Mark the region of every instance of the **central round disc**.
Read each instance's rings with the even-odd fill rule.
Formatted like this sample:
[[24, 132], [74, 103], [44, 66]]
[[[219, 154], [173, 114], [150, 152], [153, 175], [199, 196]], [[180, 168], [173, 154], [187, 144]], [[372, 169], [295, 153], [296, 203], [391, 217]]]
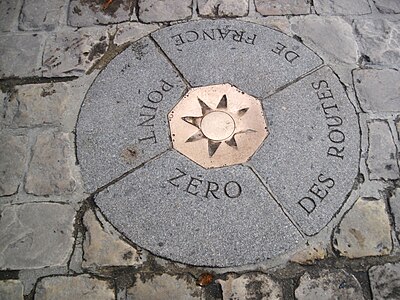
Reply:
[[219, 141], [226, 139], [232, 135], [235, 129], [235, 125], [234, 121], [230, 115], [224, 112], [219, 111], [215, 111], [210, 113], [203, 117], [201, 124], [201, 129], [204, 135], [208, 138], [212, 140]]

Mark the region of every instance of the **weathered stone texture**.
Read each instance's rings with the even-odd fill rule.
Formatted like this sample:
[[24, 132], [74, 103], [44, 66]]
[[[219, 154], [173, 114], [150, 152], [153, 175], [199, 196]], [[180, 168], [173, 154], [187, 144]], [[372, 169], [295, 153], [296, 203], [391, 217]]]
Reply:
[[26, 159], [27, 159], [28, 145], [28, 138], [24, 136], [13, 135], [11, 134], [4, 133], [0, 135], [0, 196], [4, 196], [11, 195], [17, 192], [21, 183], [22, 183], [22, 178], [24, 174]]
[[60, 300], [83, 299], [110, 300], [115, 300], [114, 290], [111, 283], [106, 281], [97, 279], [87, 275], [81, 275], [79, 276], [71, 277], [63, 276], [49, 277], [41, 279], [36, 286], [35, 295], [35, 300], [40, 300], [55, 299]]
[[85, 234], [85, 238], [83, 246], [84, 253], [82, 267], [87, 268], [92, 268], [112, 266], [138, 266], [142, 265], [144, 260], [141, 251], [134, 248], [125, 242], [118, 232], [117, 232], [108, 224], [97, 219], [95, 214], [91, 211], [88, 211], [84, 216], [83, 223], [87, 230]]
[[159, 26], [155, 24], [130, 23], [123, 23], [125, 24], [120, 24], [117, 26], [117, 30], [114, 37], [113, 43], [118, 46], [130, 42], [130, 43], [135, 41], [142, 37], [151, 33], [159, 28]]
[[23, 294], [23, 288], [24, 288], [22, 284], [19, 280], [7, 280], [3, 281], [0, 281], [0, 300], [22, 300], [24, 299]]
[[368, 123], [369, 135], [369, 145], [368, 150], [367, 165], [369, 173], [369, 178], [372, 180], [377, 180], [382, 179], [386, 180], [397, 179], [400, 175], [398, 163], [396, 158], [397, 156], [397, 152], [389, 126], [387, 122], [376, 120]]
[[368, 0], [350, 0], [352, 1], [346, 0], [314, 0], [314, 5], [315, 9], [318, 14], [329, 15], [360, 15], [367, 14], [371, 13], [371, 9], [368, 3]]
[[30, 269], [41, 268], [49, 266], [66, 266], [69, 257], [72, 251], [73, 241], [73, 227], [75, 211], [70, 206], [53, 203], [29, 203], [29, 204], [6, 206], [2, 209], [0, 219], [0, 269]]
[[180, 0], [178, 5], [174, 0], [138, 0], [139, 14], [139, 20], [146, 23], [157, 22], [166, 22], [187, 19], [191, 17], [192, 13], [192, 0]]
[[60, 125], [63, 117], [66, 112], [70, 96], [66, 83], [47, 83], [45, 84], [37, 84], [17, 86], [16, 87], [7, 104], [7, 109], [5, 113], [6, 121], [7, 122], [14, 127], [31, 127], [45, 125]]
[[400, 298], [400, 263], [393, 264], [389, 263], [381, 266], [373, 266], [369, 271], [369, 276], [371, 284], [372, 295], [374, 300], [396, 300]]
[[400, 111], [400, 72], [392, 69], [385, 69], [381, 70], [375, 69], [359, 69], [354, 71], [353, 75], [354, 77], [354, 83], [359, 101], [360, 101], [361, 106], [365, 111], [372, 112], [396, 112]]
[[43, 76], [63, 76], [82, 75], [107, 51], [109, 43], [109, 38], [108, 33], [101, 28], [86, 28], [76, 31], [65, 31], [52, 34], [46, 41], [43, 57]]
[[400, 13], [400, 2], [397, 0], [373, 0], [374, 3], [378, 10], [382, 13]]
[[333, 239], [333, 246], [339, 251], [340, 255], [354, 258], [368, 256], [378, 256], [387, 255], [392, 251], [391, 228], [384, 200], [375, 200], [375, 201], [359, 198], [353, 207], [343, 218], [341, 222], [334, 232]]
[[391, 212], [393, 216], [394, 221], [394, 225], [396, 233], [397, 238], [399, 241], [400, 242], [400, 188], [396, 189], [389, 199], [389, 203]]
[[220, 279], [216, 281], [221, 285], [223, 295], [223, 299], [237, 299], [246, 300], [257, 299], [261, 300], [278, 299], [283, 299], [283, 294], [281, 286], [270, 277], [264, 274], [260, 273], [249, 273], [239, 277], [234, 275], [228, 275], [225, 281]]
[[24, 0], [19, 22], [19, 28], [23, 30], [52, 30], [56, 28], [63, 13], [63, 7], [65, 3], [65, 0]]
[[173, 276], [166, 274], [150, 276], [152, 274], [137, 274], [135, 277], [134, 285], [127, 290], [127, 300], [146, 299], [158, 300], [171, 299], [183, 299], [187, 300], [202, 299], [201, 294], [201, 287], [197, 286], [193, 277], [186, 275]]
[[198, 10], [200, 15], [210, 17], [218, 16], [223, 17], [233, 17], [244, 16], [248, 14], [248, 0], [198, 0]]
[[303, 42], [318, 53], [326, 60], [332, 63], [337, 63], [356, 64], [358, 56], [357, 51], [358, 49], [352, 27], [343, 19], [339, 17], [322, 17], [312, 15], [314, 16], [296, 17], [291, 20], [291, 28], [293, 32], [302, 38]]
[[12, 0], [3, 0], [1, 1], [0, 2], [0, 31], [13, 31], [15, 28], [17, 24], [21, 4], [20, 1]]
[[129, 21], [132, 8], [133, 10], [134, 1], [130, 0], [117, 0], [111, 1], [93, 0], [95, 1], [87, 0], [71, 0], [68, 11], [68, 24], [72, 26], [82, 27], [85, 26], [90, 26], [98, 24], [109, 24], [118, 23], [126, 21]]
[[310, 14], [310, 5], [309, 1], [305, 0], [282, 0], [278, 1], [274, 0], [273, 1], [269, 0], [255, 0], [255, 6], [257, 11], [261, 14], [265, 16], [270, 15], [291, 15]]
[[367, 19], [365, 20], [360, 20], [354, 21], [355, 30], [358, 34], [357, 36], [360, 48], [360, 51], [363, 56], [364, 62], [366, 64], [372, 64], [388, 66], [390, 68], [400, 68], [400, 21], [391, 21], [384, 19]]
[[333, 299], [343, 299], [362, 300], [364, 299], [361, 286], [354, 276], [342, 270], [333, 271], [329, 270], [323, 270], [315, 277], [306, 272], [302, 277], [301, 276], [299, 285], [295, 291], [295, 297], [299, 300], [310, 300]]
[[40, 62], [41, 56], [41, 45], [43, 41], [43, 37], [39, 34], [15, 35], [0, 36], [0, 78], [9, 77], [22, 77], [39, 75]]
[[26, 192], [31, 194], [44, 196], [49, 195], [71, 194], [75, 189], [76, 185], [76, 181], [73, 175], [74, 154], [73, 145], [73, 139], [72, 134], [57, 132], [44, 132], [39, 135], [33, 148], [33, 156], [30, 163], [26, 179], [25, 188]]
[[301, 250], [291, 256], [290, 261], [304, 265], [309, 265], [313, 264], [316, 260], [321, 260], [326, 258], [327, 257], [327, 253], [326, 246], [322, 243], [315, 243], [317, 244], [312, 244], [304, 249]]

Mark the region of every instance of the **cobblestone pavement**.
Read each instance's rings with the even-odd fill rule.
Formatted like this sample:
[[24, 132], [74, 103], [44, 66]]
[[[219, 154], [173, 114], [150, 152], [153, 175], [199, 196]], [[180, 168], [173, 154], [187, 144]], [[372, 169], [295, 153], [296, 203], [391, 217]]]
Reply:
[[[201, 0], [14, 0], [1, 0], [0, 5], [0, 76], [1, 98], [0, 113], [0, 299], [321, 299], [400, 299], [400, 174], [399, 170], [400, 128], [400, 0]], [[129, 242], [116, 231], [99, 212], [90, 194], [85, 191], [75, 153], [75, 128], [79, 111], [86, 92], [98, 73], [110, 60], [136, 40], [160, 28], [178, 23], [207, 18], [234, 18], [268, 26], [283, 32], [303, 43], [320, 55], [339, 77], [357, 111], [361, 130], [361, 155], [358, 179], [352, 190], [358, 197], [354, 204], [346, 204], [336, 218], [338, 225], [326, 227], [318, 239], [310, 239], [308, 246], [255, 265], [221, 268], [194, 267], [157, 257]]]

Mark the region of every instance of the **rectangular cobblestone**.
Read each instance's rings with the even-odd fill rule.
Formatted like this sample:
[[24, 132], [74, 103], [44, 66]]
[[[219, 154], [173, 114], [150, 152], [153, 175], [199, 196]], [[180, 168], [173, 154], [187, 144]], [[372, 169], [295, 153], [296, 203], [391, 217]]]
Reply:
[[246, 16], [248, 13], [248, 0], [198, 0], [198, 10], [200, 15], [210, 17], [220, 16], [231, 17]]
[[400, 2], [397, 0], [373, 0], [374, 3], [378, 10], [382, 13], [400, 13]]
[[0, 78], [11, 77], [23, 77], [36, 76], [40, 75], [40, 71], [41, 49], [43, 41], [43, 36], [39, 34], [29, 34], [23, 35], [17, 34], [19, 35], [10, 35], [0, 36]]
[[13, 0], [3, 0], [1, 1], [0, 2], [0, 31], [13, 31], [17, 28], [18, 24], [18, 18], [21, 7], [21, 2], [23, 1]]
[[66, 0], [24, 0], [24, 2], [20, 16], [19, 21], [19, 28], [23, 30], [53, 30], [57, 27], [62, 16], [64, 12], [63, 8]]
[[263, 0], [255, 0], [255, 5], [257, 12], [265, 16], [270, 15], [291, 15], [310, 14], [310, 2], [306, 0], [283, 0], [279, 1]]
[[165, 0], [161, 1], [157, 0], [138, 0], [139, 13], [139, 20], [145, 23], [158, 22], [167, 22], [187, 19], [191, 17], [192, 13], [192, 0], [181, 0], [178, 5], [172, 0]]
[[315, 9], [318, 14], [327, 15], [360, 15], [367, 14], [371, 13], [371, 9], [368, 0], [314, 0], [314, 5]]

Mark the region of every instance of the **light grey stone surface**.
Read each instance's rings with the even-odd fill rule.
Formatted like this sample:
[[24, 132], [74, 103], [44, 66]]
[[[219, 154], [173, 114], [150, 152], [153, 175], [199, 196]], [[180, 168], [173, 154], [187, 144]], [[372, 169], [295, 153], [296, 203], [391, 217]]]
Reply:
[[43, 60], [43, 75], [47, 77], [56, 76], [79, 76], [84, 74], [93, 64], [97, 62], [102, 55], [106, 52], [109, 44], [109, 34], [102, 28], [85, 28], [74, 31], [60, 31], [52, 34], [48, 37], [44, 49]]
[[392, 68], [400, 68], [400, 50], [399, 46], [400, 42], [400, 21], [391, 21], [384, 19], [364, 19], [354, 21], [354, 28], [358, 34], [357, 37], [361, 54], [365, 55], [364, 63], [368, 65], [370, 64], [383, 65]]
[[249, 6], [247, 0], [198, 0], [197, 4], [199, 15], [204, 16], [211, 17], [216, 16], [227, 17], [231, 17], [244, 16], [248, 14], [248, 10]]
[[0, 36], [0, 78], [11, 77], [27, 77], [40, 75], [39, 71], [41, 58], [41, 46], [43, 42], [43, 36], [40, 34], [28, 34], [24, 35], [20, 34], [15, 34], [11, 35]]
[[186, 88], [178, 74], [157, 49], [150, 39], [146, 38], [137, 42], [114, 59], [98, 77], [88, 92], [80, 113], [77, 129], [77, 143], [78, 157], [86, 187], [89, 191], [93, 191], [170, 148], [170, 144], [167, 115], [184, 93]]
[[180, 0], [179, 5], [172, 0], [138, 0], [139, 16], [139, 20], [145, 23], [156, 22], [167, 22], [187, 19], [191, 17], [192, 13], [192, 0]]
[[396, 0], [373, 0], [374, 3], [378, 10], [382, 13], [400, 13], [400, 2]]
[[19, 28], [23, 30], [54, 30], [58, 25], [61, 17], [63, 13], [63, 7], [65, 3], [65, 0], [24, 0], [22, 9], [21, 13], [19, 17]]
[[375, 69], [358, 69], [353, 72], [354, 80], [354, 84], [361, 107], [368, 112], [393, 112], [400, 111], [400, 72], [392, 69], [385, 69], [381, 70]]
[[351, 210], [347, 212], [334, 232], [333, 239], [333, 246], [339, 251], [340, 255], [351, 258], [355, 258], [367, 256], [377, 256], [388, 255], [392, 250], [391, 227], [384, 200], [370, 200], [359, 198]]
[[70, 206], [53, 203], [31, 203], [29, 204], [6, 206], [2, 207], [0, 221], [0, 270], [11, 269], [13, 270], [43, 268], [49, 266], [66, 266], [69, 257], [72, 251], [73, 241], [73, 227], [75, 211]]
[[11, 0], [3, 0], [1, 1], [0, 2], [0, 31], [13, 31], [17, 26], [19, 13], [21, 8], [21, 1]]
[[80, 275], [78, 276], [58, 276], [43, 278], [37, 284], [35, 292], [35, 300], [40, 300], [55, 299], [60, 300], [83, 299], [110, 300], [115, 300], [114, 290], [111, 283], [106, 281], [95, 278], [88, 275]]
[[152, 34], [153, 37], [193, 87], [223, 83], [231, 83], [243, 91], [256, 97], [260, 97], [290, 82], [320, 65], [322, 60], [313, 52], [295, 40], [283, 34], [266, 27], [251, 23], [225, 20], [207, 20], [188, 23], [162, 29]]
[[32, 127], [44, 125], [60, 125], [63, 117], [67, 112], [67, 106], [70, 102], [70, 95], [68, 89], [68, 85], [65, 83], [48, 83], [44, 84], [32, 84], [16, 86], [14, 92], [11, 96], [7, 104], [7, 109], [5, 112], [5, 117], [11, 126], [16, 127]]
[[316, 51], [322, 56], [324, 60], [337, 64], [337, 63], [354, 64], [357, 62], [358, 56], [358, 49], [352, 26], [340, 17], [324, 17], [311, 15], [307, 16], [295, 17], [290, 20], [291, 24], [291, 30], [297, 35], [301, 37], [304, 43]]
[[369, 276], [371, 284], [372, 295], [374, 300], [394, 300], [399, 299], [400, 295], [400, 263], [390, 263], [380, 266], [374, 266], [370, 268], [369, 272]]
[[331, 219], [343, 204], [351, 190], [358, 172], [359, 150], [359, 129], [357, 117], [354, 109], [347, 97], [338, 79], [329, 68], [325, 67], [313, 73], [274, 95], [263, 100], [264, 113], [268, 122], [270, 133], [263, 145], [253, 157], [250, 162], [270, 188], [279, 203], [283, 205], [291, 216], [307, 235], [313, 235], [320, 231]]
[[278, 1], [262, 0], [255, 0], [255, 5], [257, 12], [263, 15], [289, 15], [310, 14], [310, 2], [306, 0], [282, 0]]
[[177, 276], [172, 276], [167, 274], [148, 276], [148, 274], [137, 274], [135, 277], [135, 282], [133, 286], [127, 289], [126, 300], [147, 299], [157, 300], [172, 299], [198, 300], [203, 299], [201, 287], [196, 286], [195, 280], [191, 276], [184, 274]]
[[1, 133], [0, 136], [0, 196], [4, 196], [11, 195], [17, 193], [19, 188], [22, 183], [22, 179], [25, 171], [25, 166], [28, 153], [28, 138], [25, 136], [14, 135], [5, 133]]
[[231, 275], [231, 274], [227, 276], [226, 280], [217, 279], [219, 280], [215, 281], [220, 284], [222, 289], [223, 299], [231, 299], [250, 300], [254, 299], [263, 300], [274, 300], [283, 299], [283, 294], [281, 286], [269, 276], [261, 273], [249, 273], [241, 276]]
[[0, 300], [22, 300], [24, 299], [23, 294], [23, 287], [22, 283], [18, 280], [6, 280], [4, 281], [0, 281]]
[[369, 140], [367, 161], [366, 161], [369, 173], [369, 178], [372, 180], [378, 180], [382, 179], [385, 180], [396, 179], [400, 177], [399, 167], [397, 159], [397, 151], [388, 123], [383, 120], [375, 120], [368, 123], [369, 136]]
[[360, 15], [367, 14], [371, 13], [371, 9], [368, 0], [354, 0], [350, 1], [346, 0], [314, 0], [314, 6], [317, 14], [328, 15]]
[[354, 276], [342, 270], [322, 270], [317, 276], [313, 276], [306, 272], [300, 279], [299, 285], [295, 291], [295, 297], [299, 300], [310, 300], [333, 299], [343, 299], [364, 300], [364, 298], [360, 284]]
[[29, 164], [29, 168], [26, 176], [25, 191], [30, 194], [45, 196], [52, 195], [71, 194], [75, 189], [77, 185], [73, 170], [73, 166], [75, 162], [73, 146], [73, 134], [49, 131], [40, 133], [33, 148], [33, 153], [32, 158]]
[[399, 241], [400, 241], [400, 190], [398, 187], [393, 193], [389, 199], [389, 202], [390, 210], [394, 220], [394, 227], [396, 232], [396, 236]]
[[117, 25], [117, 29], [114, 38], [113, 43], [118, 46], [129, 42], [133, 42], [150, 33], [158, 29], [160, 27], [156, 24], [148, 24], [136, 23], [130, 22], [132, 23], [125, 23]]
[[86, 0], [71, 0], [69, 4], [68, 15], [68, 25], [79, 27], [88, 26], [92, 26], [98, 24], [109, 24], [118, 23], [131, 20], [130, 19], [131, 12], [135, 1], [127, 0], [117, 0], [111, 1], [108, 5], [108, 1], [94, 0], [96, 1]]
[[86, 229], [84, 242], [83, 245], [83, 254], [84, 252], [82, 267], [84, 268], [95, 269], [100, 267], [119, 266], [141, 266], [145, 260], [145, 255], [141, 253], [141, 251], [134, 248], [124, 241], [120, 234], [113, 229], [104, 219], [100, 221], [96, 216], [93, 211], [89, 210], [85, 214], [83, 218], [83, 223]]
[[[303, 240], [298, 232], [248, 167], [240, 166], [205, 170], [183, 156], [172, 150], [164, 154], [105, 190], [96, 197], [95, 201], [107, 218], [117, 229], [134, 242], [155, 254], [189, 264], [215, 266], [232, 266], [258, 262], [284, 253], [296, 247]], [[212, 194], [209, 190], [216, 190]]]

